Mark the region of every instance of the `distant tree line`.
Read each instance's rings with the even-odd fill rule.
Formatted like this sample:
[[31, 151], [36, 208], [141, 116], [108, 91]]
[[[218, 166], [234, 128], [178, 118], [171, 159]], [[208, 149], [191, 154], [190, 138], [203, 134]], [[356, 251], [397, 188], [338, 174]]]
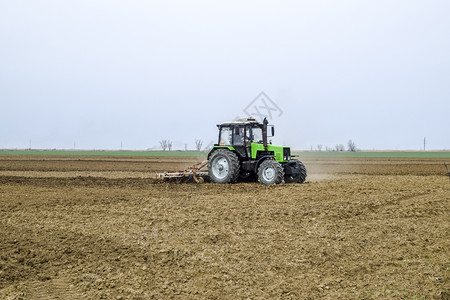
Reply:
[[[325, 151], [330, 152], [342, 152], [346, 150], [345, 146], [342, 144], [337, 144], [333, 147], [331, 147], [325, 146]], [[357, 149], [355, 142], [353, 140], [349, 140], [347, 143], [347, 151], [354, 152], [358, 151], [358, 147]], [[323, 150], [323, 145], [319, 144], [317, 146], [317, 151], [319, 151], [319, 152]]]
[[[170, 151], [172, 150], [172, 146], [173, 144], [171, 140], [167, 139], [163, 139], [159, 141], [160, 146], [163, 151], [167, 151], [166, 150]], [[342, 144], [337, 144], [333, 147], [331, 147], [325, 146], [325, 151], [330, 152], [341, 152], [346, 151], [346, 147]], [[347, 151], [354, 152], [358, 151], [358, 148], [356, 146], [355, 142], [353, 140], [349, 140], [347, 143]], [[196, 139], [195, 142], [195, 149], [196, 151], [200, 151], [202, 150], [203, 142], [201, 139]], [[319, 144], [317, 146], [317, 151], [320, 151], [319, 152], [323, 150], [323, 145]], [[185, 147], [185, 151], [187, 151], [187, 144], [184, 144]], [[203, 150], [207, 150], [208, 146]], [[311, 146], [311, 150], [313, 150], [312, 148]]]
[[163, 151], [166, 151], [168, 148], [168, 151], [171, 151], [172, 147], [172, 141], [171, 141], [167, 139], [164, 139], [159, 142], [161, 147]]
[[[163, 151], [167, 151], [165, 150], [171, 151], [172, 149], [173, 142], [171, 140], [167, 139], [163, 139], [159, 141], [160, 146]], [[195, 150], [197, 151], [201, 151], [203, 143], [204, 142], [200, 139], [196, 139], [195, 142]], [[185, 151], [187, 151], [187, 144], [184, 144], [185, 148]]]

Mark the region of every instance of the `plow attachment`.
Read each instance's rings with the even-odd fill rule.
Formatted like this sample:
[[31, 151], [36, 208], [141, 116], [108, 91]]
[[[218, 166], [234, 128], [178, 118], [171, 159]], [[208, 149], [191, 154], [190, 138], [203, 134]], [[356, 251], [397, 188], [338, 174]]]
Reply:
[[448, 167], [446, 163], [444, 161], [444, 167], [445, 165], [447, 172], [447, 174], [449, 177], [450, 180], [450, 172]]
[[156, 176], [157, 178], [167, 180], [188, 181], [194, 181], [198, 183], [202, 180], [207, 179], [209, 173], [205, 170], [201, 170], [207, 167], [208, 161], [205, 161], [198, 163], [186, 168], [181, 171], [168, 171], [161, 173], [157, 173]]

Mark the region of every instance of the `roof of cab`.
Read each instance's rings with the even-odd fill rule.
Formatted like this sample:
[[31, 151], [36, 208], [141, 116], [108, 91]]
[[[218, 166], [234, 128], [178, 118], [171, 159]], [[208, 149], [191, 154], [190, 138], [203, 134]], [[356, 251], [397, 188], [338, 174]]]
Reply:
[[260, 124], [256, 119], [252, 118], [249, 117], [249, 118], [238, 119], [233, 121], [227, 122], [221, 123], [223, 124], [218, 124], [217, 126], [231, 125], [244, 124], [244, 125], [249, 124], [259, 124], [260, 126], [261, 122]]

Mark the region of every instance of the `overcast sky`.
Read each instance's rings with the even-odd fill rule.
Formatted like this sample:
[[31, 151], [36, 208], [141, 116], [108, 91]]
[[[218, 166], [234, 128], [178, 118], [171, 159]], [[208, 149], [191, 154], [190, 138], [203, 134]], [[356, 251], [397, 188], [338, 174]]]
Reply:
[[[170, 139], [178, 149], [194, 149], [196, 139], [202, 139], [205, 145], [217, 138], [216, 124], [251, 114], [256, 117], [267, 115], [277, 129], [272, 143], [308, 150], [321, 144], [324, 148], [346, 143], [351, 138], [360, 149], [423, 149], [423, 141], [426, 136], [427, 149], [450, 149], [450, 1], [446, 0], [300, 1], [143, 1], [80, 0], [74, 1], [0, 0], [0, 148], [45, 148], [72, 149], [145, 149], [158, 146], [160, 139]], [[267, 97], [256, 98], [263, 91]]]

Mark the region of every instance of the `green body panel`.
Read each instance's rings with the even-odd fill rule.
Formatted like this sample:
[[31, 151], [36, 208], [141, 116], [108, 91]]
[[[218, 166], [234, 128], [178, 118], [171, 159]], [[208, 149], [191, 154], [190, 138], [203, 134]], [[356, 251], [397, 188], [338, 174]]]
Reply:
[[222, 148], [226, 148], [232, 151], [233, 151], [236, 149], [232, 146], [215, 146], [212, 150], [220, 149]]
[[283, 146], [277, 146], [268, 144], [267, 147], [268, 151], [272, 151], [274, 152], [275, 160], [279, 162], [285, 162], [283, 155]]
[[[267, 145], [267, 150], [273, 152], [275, 157], [275, 160], [279, 162], [286, 162], [286, 160], [284, 160], [283, 153], [283, 146], [281, 146], [269, 145], [271, 144]], [[256, 159], [258, 151], [265, 151], [263, 144], [259, 143], [251, 143], [251, 157], [252, 159]], [[213, 152], [218, 149], [224, 149], [222, 148], [228, 149], [231, 151], [235, 151], [235, 148], [232, 146], [216, 146], [209, 152], [208, 157]]]
[[209, 157], [215, 150], [220, 149], [229, 149], [231, 151], [235, 151], [235, 148], [232, 146], [215, 146], [209, 151], [208, 156]]
[[264, 147], [263, 144], [257, 143], [251, 143], [251, 157], [252, 159], [256, 159], [257, 153], [259, 151], [264, 151]]
[[[285, 162], [283, 155], [283, 148], [285, 148], [281, 146], [277, 146], [268, 144], [267, 146], [267, 150], [273, 152], [275, 157], [275, 160], [279, 162]], [[251, 157], [252, 159], [256, 159], [258, 150], [259, 151], [265, 151], [263, 144], [257, 143], [252, 143], [251, 146]]]

